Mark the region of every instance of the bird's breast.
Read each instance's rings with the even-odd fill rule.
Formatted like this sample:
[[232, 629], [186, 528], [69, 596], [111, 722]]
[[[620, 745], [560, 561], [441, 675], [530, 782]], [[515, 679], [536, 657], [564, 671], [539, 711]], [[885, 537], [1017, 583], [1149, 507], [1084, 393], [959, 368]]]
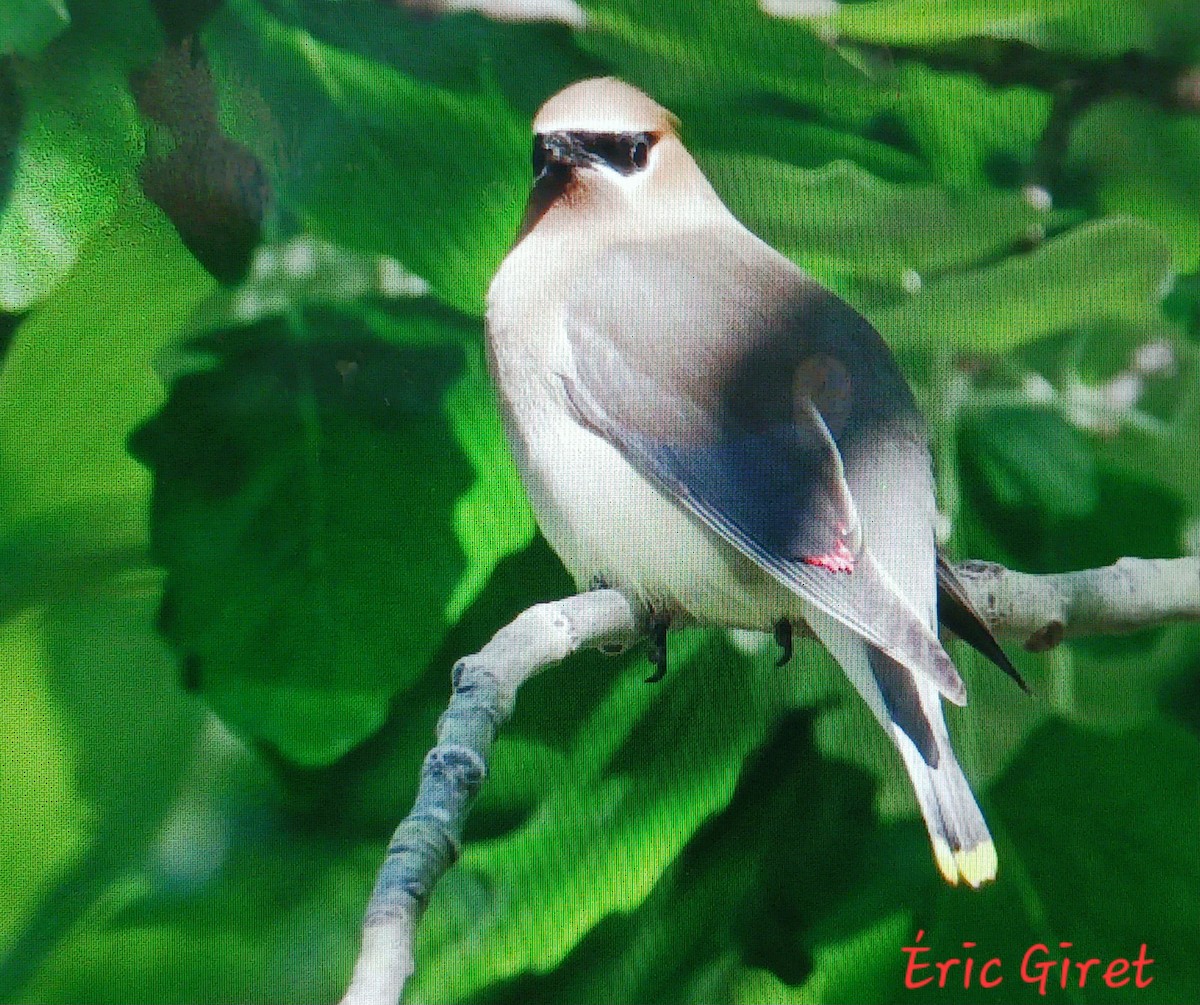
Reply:
[[582, 589], [599, 576], [610, 586], [630, 591], [649, 604], [703, 623], [767, 630], [779, 616], [803, 618], [802, 602], [678, 505], [633, 467], [618, 447], [574, 419], [562, 381], [573, 374], [574, 365], [555, 288], [563, 281], [553, 274], [554, 263], [535, 263], [514, 253], [498, 273], [489, 295], [487, 326], [489, 360], [508, 437], [541, 531]]

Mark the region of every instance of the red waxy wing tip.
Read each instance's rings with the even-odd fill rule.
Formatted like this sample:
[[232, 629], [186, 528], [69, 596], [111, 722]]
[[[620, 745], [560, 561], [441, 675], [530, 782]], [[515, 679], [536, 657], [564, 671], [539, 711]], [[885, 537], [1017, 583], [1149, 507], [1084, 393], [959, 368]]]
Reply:
[[826, 569], [833, 572], [852, 573], [855, 567], [855, 557], [843, 540], [839, 540], [832, 551], [824, 554], [804, 556], [803, 560], [806, 564]]

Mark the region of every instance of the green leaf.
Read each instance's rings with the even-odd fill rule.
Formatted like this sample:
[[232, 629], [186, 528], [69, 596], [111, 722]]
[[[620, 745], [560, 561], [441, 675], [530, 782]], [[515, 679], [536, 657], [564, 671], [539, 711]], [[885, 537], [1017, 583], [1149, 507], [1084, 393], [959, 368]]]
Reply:
[[831, 21], [840, 36], [848, 39], [886, 45], [935, 45], [983, 38], [1023, 42], [1042, 49], [1094, 56], [1118, 56], [1129, 50], [1162, 51], [1169, 39], [1177, 45], [1179, 31], [1195, 39], [1194, 21], [1185, 2], [1133, 2], [1118, 4], [1097, 0], [965, 0], [948, 7], [936, 0], [875, 0], [871, 3], [841, 4]]
[[36, 610], [19, 617], [10, 617], [0, 623], [0, 648], [6, 672], [0, 676], [0, 720], [6, 737], [5, 756], [0, 762], [0, 850], [9, 864], [0, 896], [0, 945], [6, 950], [19, 934], [22, 921], [36, 906], [46, 878], [62, 871], [77, 857], [87, 841], [88, 809], [74, 781], [68, 723], [47, 687], [46, 670], [41, 653], [42, 635]]
[[967, 446], [976, 462], [980, 464], [997, 500], [1008, 507], [1029, 506], [1039, 508], [1050, 518], [1062, 516], [1086, 516], [1100, 503], [1094, 458], [1087, 438], [1057, 414], [1045, 410], [1012, 408], [990, 411], [964, 431], [973, 439]]
[[[391, 256], [429, 282], [432, 292], [447, 303], [474, 315], [482, 313], [485, 290], [516, 232], [528, 184], [528, 124], [492, 86], [473, 93], [454, 92], [407, 77], [389, 66], [322, 43], [302, 29], [276, 19], [252, 0], [235, 0], [215, 16], [205, 34], [230, 130], [267, 165], [282, 219], [297, 221], [307, 231], [348, 248]], [[253, 93], [246, 92], [245, 81], [253, 81]]]
[[515, 465], [486, 369], [481, 342], [467, 348], [467, 368], [461, 380], [447, 392], [447, 413], [460, 449], [470, 460], [476, 475], [471, 488], [456, 500], [454, 522], [467, 565], [447, 604], [446, 618], [453, 623], [476, 598], [501, 559], [526, 547], [536, 534], [536, 524]]
[[[882, 138], [847, 127], [812, 120], [797, 109], [777, 106], [768, 98], [752, 99], [740, 96], [727, 101], [710, 100], [692, 105], [676, 103], [673, 109], [683, 122], [683, 140], [711, 180], [716, 176], [735, 180], [743, 169], [752, 175], [760, 164], [776, 162], [814, 169], [845, 160], [862, 167], [871, 175], [898, 181], [925, 180], [930, 170], [915, 151], [901, 149]], [[758, 199], [784, 198], [769, 191], [759, 194]], [[779, 216], [787, 201], [773, 208]]]
[[[752, 1001], [873, 1000], [871, 990], [886, 982], [885, 966], [869, 960], [864, 948], [879, 943], [879, 934], [816, 934], [812, 940], [797, 922], [822, 915], [850, 889], [869, 859], [866, 834], [872, 827], [869, 780], [861, 772], [821, 757], [812, 744], [812, 713], [781, 717], [765, 746], [744, 762], [731, 803], [699, 829], [639, 907], [631, 913], [607, 918], [588, 935], [558, 971], [542, 976], [527, 975], [502, 986], [499, 1001]], [[769, 966], [793, 979], [809, 975], [802, 992], [786, 987]], [[763, 665], [765, 678], [779, 680], [779, 668]], [[882, 928], [894, 932], [905, 920], [890, 919]]]
[[[1101, 995], [1112, 1001], [1190, 1001], [1200, 994], [1200, 964], [1186, 951], [1200, 908], [1200, 852], [1191, 836], [1200, 824], [1200, 741], [1176, 726], [1161, 720], [1144, 729], [1108, 740], [1057, 724], [1040, 730], [994, 790], [990, 819], [1000, 836], [1000, 877], [996, 886], [973, 898], [946, 893], [937, 899], [935, 916], [917, 914], [916, 925], [928, 931], [924, 943], [940, 954], [960, 955], [964, 937], [978, 943], [978, 960], [995, 955], [1003, 960], [1004, 999], [1015, 1002], [1099, 1000]], [[1074, 987], [1065, 994], [1052, 983], [1047, 998], [1019, 978], [1020, 960], [1032, 944], [1044, 943], [1056, 951], [1061, 941], [1072, 942], [1071, 959], [1135, 957], [1144, 942], [1157, 963], [1146, 972], [1154, 982], [1141, 990], [1130, 984], [1114, 991], [1090, 980], [1084, 992]], [[916, 1001], [945, 1001], [946, 991], [932, 985], [905, 995]], [[955, 1000], [969, 1002], [993, 1001], [995, 992], [960, 990]]]
[[[742, 0], [698, 4], [675, 0], [649, 6], [622, 1], [589, 4], [589, 28], [580, 41], [616, 71], [683, 115], [685, 139], [694, 131], [702, 144], [733, 146], [741, 152], [763, 143], [763, 152], [779, 156], [788, 145], [787, 133], [800, 133], [811, 142], [794, 160], [810, 165], [849, 156], [892, 177], [912, 176], [915, 159], [929, 175], [961, 184], [983, 183], [997, 158], [1020, 165], [1029, 163], [1050, 109], [1050, 96], [1029, 88], [993, 89], [971, 75], [938, 72], [915, 60], [895, 60], [887, 53], [862, 53], [830, 43], [807, 24], [769, 17]], [[777, 122], [775, 138], [756, 138], [764, 126], [753, 121], [768, 110]]]
[[1168, 492], [1194, 514], [1200, 511], [1200, 451], [1195, 450], [1200, 438], [1200, 349], [1180, 343], [1176, 348], [1179, 371], [1176, 380], [1178, 395], [1167, 421], [1158, 427], [1133, 426], [1123, 429], [1120, 438], [1100, 442], [1096, 445], [1097, 459], [1105, 468]]
[[[258, 806], [219, 807], [221, 824], [232, 843], [226, 855], [212, 845], [214, 835], [200, 831], [194, 855], [217, 855], [218, 873], [194, 892], [163, 889], [142, 872], [112, 884], [77, 922], [28, 987], [24, 1000], [65, 1004], [80, 1001], [214, 1003], [237, 1001], [317, 1002], [335, 1000], [341, 993], [357, 947], [361, 910], [376, 866], [377, 850], [346, 839], [332, 839], [278, 815], [277, 797], [262, 785], [248, 788]], [[297, 965], [296, 948], [312, 952], [313, 965]]]
[[899, 62], [889, 83], [894, 90], [893, 112], [904, 124], [938, 179], [957, 185], [986, 185], [997, 161], [1029, 166], [1035, 159], [1035, 150], [1049, 119], [1052, 99], [1043, 91], [1020, 87], [994, 88], [970, 74], [937, 73], [917, 60]]
[[546, 98], [575, 81], [604, 70], [578, 48], [573, 31], [551, 19], [532, 21], [512, 21], [476, 14], [467, 3], [461, 13], [443, 5], [444, 15], [431, 17], [402, 6], [381, 4], [374, 0], [341, 0], [334, 4], [314, 4], [305, 0], [270, 0], [270, 14], [282, 22], [302, 29], [319, 42], [389, 67], [406, 76], [468, 96], [493, 85], [529, 118]]
[[1098, 106], [1083, 116], [1072, 131], [1068, 159], [1071, 170], [1084, 173], [1095, 189], [1101, 211], [1136, 216], [1156, 224], [1171, 241], [1175, 267], [1180, 273], [1194, 272], [1200, 261], [1200, 123], [1193, 115], [1173, 114], [1132, 99], [1118, 99]]
[[927, 352], [948, 347], [976, 353], [1007, 352], [1043, 337], [1087, 323], [1105, 321], [1147, 324], [1157, 316], [1159, 305], [1173, 275], [1170, 248], [1158, 228], [1135, 218], [1111, 217], [1088, 223], [1049, 241], [1024, 256], [1008, 258], [994, 267], [950, 276], [928, 286], [898, 304], [874, 314], [872, 318], [894, 346]]
[[90, 240], [73, 268], [47, 300], [20, 325], [0, 378], [0, 653], [10, 691], [0, 704], [21, 711], [22, 723], [6, 731], [5, 761], [19, 767], [37, 757], [39, 769], [23, 779], [0, 778], [0, 846], [25, 848], [7, 859], [11, 897], [5, 906], [0, 998], [21, 987], [64, 931], [114, 876], [143, 852], [169, 802], [196, 725], [197, 709], [177, 690], [175, 669], [154, 629], [153, 611], [160, 580], [147, 563], [143, 509], [149, 480], [123, 449], [128, 430], [162, 399], [149, 358], [172, 335], [210, 284], [161, 215], [141, 199], [128, 199]]
[[66, 28], [70, 21], [70, 16], [63, 0], [8, 0], [4, 8], [0, 10], [0, 58], [13, 53], [28, 57], [35, 56], [51, 40]]
[[178, 691], [174, 664], [154, 630], [153, 611], [159, 582], [129, 565], [114, 577], [103, 567], [82, 585], [79, 596], [31, 606], [0, 621], [0, 658], [5, 666], [0, 707], [20, 713], [6, 730], [4, 768], [0, 773], [0, 849], [7, 853], [0, 941], [0, 996], [9, 1001], [56, 950], [58, 941], [118, 874], [138, 865], [172, 801], [177, 781], [187, 764], [199, 720], [198, 709]]
[[9, 197], [0, 208], [0, 311], [21, 312], [45, 298], [71, 268], [89, 238], [113, 215], [134, 180], [143, 145], [143, 129], [126, 80], [160, 43], [157, 28], [142, 2], [120, 5], [118, 14], [89, 11], [38, 61], [22, 65], [14, 75], [24, 114]]
[[[763, 740], [781, 701], [777, 672], [747, 673], [747, 663], [715, 635], [691, 635], [672, 648], [672, 674], [661, 688], [647, 688], [640, 656], [578, 725], [567, 744], [568, 773], [553, 783], [526, 823], [501, 839], [467, 846], [460, 864], [436, 890], [419, 936], [418, 970], [412, 992], [414, 1000], [459, 1000], [495, 982], [529, 970], [543, 972], [555, 966], [603, 917], [640, 905], [694, 831], [730, 800], [745, 756]], [[552, 703], [543, 714], [543, 721], [554, 715]]]
[[980, 188], [957, 189], [939, 185], [901, 185], [880, 180], [852, 164], [840, 161], [817, 170], [806, 170], [775, 160], [743, 154], [710, 154], [701, 160], [707, 175], [734, 213], [761, 238], [819, 275], [835, 277], [862, 287], [880, 287], [899, 295], [909, 274], [934, 279], [947, 272], [965, 271], [1009, 251], [1026, 238], [1031, 227], [1043, 225], [1047, 215], [1017, 192]]
[[[213, 366], [177, 378], [165, 408], [133, 437], [132, 448], [156, 473], [152, 528], [155, 556], [168, 570], [162, 626], [181, 654], [186, 673], [233, 728], [308, 766], [330, 763], [379, 727], [391, 696], [420, 673], [444, 632], [446, 602], [464, 562], [450, 518], [453, 501], [471, 484], [471, 469], [458, 450], [441, 408], [446, 389], [463, 367], [456, 347], [419, 348], [384, 341], [349, 315], [296, 307], [285, 316], [216, 331], [193, 344], [213, 357]], [[394, 321], [402, 329], [419, 329], [425, 320], [422, 307], [404, 305]]]
[[[0, 375], [0, 545], [22, 542], [27, 522], [48, 520], [75, 507], [104, 506], [114, 528], [112, 542], [137, 547], [145, 540], [139, 516], [150, 485], [145, 471], [126, 453], [125, 437], [163, 398], [151, 367], [152, 358], [177, 332], [200, 300], [211, 290], [211, 284], [161, 214], [139, 197], [126, 199], [82, 251], [82, 256], [49, 300], [20, 325]], [[81, 528], [68, 526], [56, 547], [63, 550]], [[92, 526], [89, 537], [107, 534]]]
[[806, 27], [766, 16], [750, 2], [723, 0], [702, 4], [672, 0], [649, 5], [630, 0], [584, 0], [589, 23], [579, 42], [622, 77], [667, 100], [703, 94], [711, 98], [726, 94], [775, 92], [797, 102], [819, 104], [825, 113], [856, 112], [870, 96], [872, 83], [851, 60], [819, 39]]
[[782, 1005], [807, 1005], [853, 1001], [883, 1001], [892, 992], [898, 949], [904, 942], [912, 923], [909, 912], [899, 911], [871, 922], [858, 931], [822, 942], [815, 947], [812, 971], [800, 986], [789, 985], [769, 969], [738, 966], [726, 975], [723, 999], [739, 1005], [757, 1005], [761, 1003], [778, 1003]]

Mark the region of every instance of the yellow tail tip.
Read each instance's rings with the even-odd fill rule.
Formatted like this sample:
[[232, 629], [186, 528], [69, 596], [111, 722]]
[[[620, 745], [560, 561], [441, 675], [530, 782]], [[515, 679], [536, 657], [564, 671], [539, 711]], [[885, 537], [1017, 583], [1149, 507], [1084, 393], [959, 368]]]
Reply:
[[955, 855], [946, 841], [941, 838], [934, 838], [932, 843], [934, 856], [938, 868], [945, 880], [952, 885], [957, 885], [959, 878], [959, 873]]
[[990, 839], [978, 844], [970, 850], [954, 853], [960, 875], [973, 888], [979, 888], [983, 883], [992, 881], [996, 878], [998, 862], [994, 844]]
[[967, 851], [960, 850], [954, 851], [944, 839], [936, 838], [933, 842], [934, 857], [939, 870], [947, 882], [952, 885], [957, 885], [961, 879], [973, 888], [978, 888], [985, 883], [995, 880], [998, 862], [994, 844], [991, 840], [982, 841]]

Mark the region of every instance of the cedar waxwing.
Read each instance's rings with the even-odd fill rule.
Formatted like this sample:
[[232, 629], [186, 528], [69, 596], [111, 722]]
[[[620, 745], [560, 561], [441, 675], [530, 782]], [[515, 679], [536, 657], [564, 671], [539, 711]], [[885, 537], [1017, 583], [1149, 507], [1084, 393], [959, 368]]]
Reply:
[[996, 853], [985, 822], [950, 745], [939, 696], [965, 704], [964, 685], [936, 633], [939, 576], [955, 630], [1015, 674], [936, 551], [933, 477], [924, 423], [889, 349], [865, 318], [743, 227], [720, 200], [679, 139], [676, 118], [640, 91], [614, 78], [578, 82], [547, 101], [534, 119], [534, 184], [521, 232], [488, 291], [487, 324], [489, 359], [510, 441], [541, 530], [582, 589], [601, 583], [637, 597], [652, 614], [652, 659], [663, 671], [667, 622], [772, 631], [789, 655], [791, 625], [803, 622], [833, 655], [898, 748], [917, 795], [939, 869], [949, 882], [978, 886], [996, 875]]

